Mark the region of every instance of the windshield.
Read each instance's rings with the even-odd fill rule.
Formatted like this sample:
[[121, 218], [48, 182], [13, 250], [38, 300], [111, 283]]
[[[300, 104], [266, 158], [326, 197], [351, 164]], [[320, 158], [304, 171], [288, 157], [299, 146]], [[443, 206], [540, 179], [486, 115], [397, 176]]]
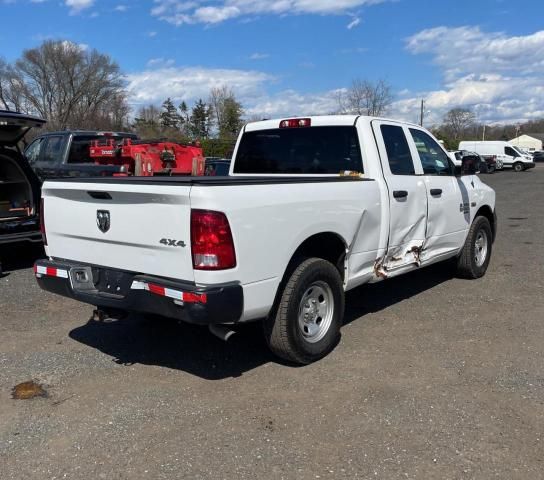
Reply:
[[234, 173], [241, 174], [339, 174], [346, 171], [353, 171], [362, 173], [363, 168], [356, 128], [352, 126], [327, 126], [325, 127], [293, 128], [262, 130], [244, 133], [237, 152], [234, 165]]
[[512, 148], [518, 153], [523, 156], [524, 156], [528, 155], [518, 147], [514, 146]]

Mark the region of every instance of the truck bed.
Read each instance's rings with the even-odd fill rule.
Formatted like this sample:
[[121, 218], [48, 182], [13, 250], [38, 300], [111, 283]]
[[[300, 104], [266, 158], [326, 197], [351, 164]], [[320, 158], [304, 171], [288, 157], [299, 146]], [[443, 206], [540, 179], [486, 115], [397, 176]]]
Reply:
[[[117, 177], [53, 180], [44, 183], [43, 193], [48, 244], [47, 253], [50, 258], [69, 261], [189, 282], [202, 286], [239, 282], [246, 292], [252, 291], [244, 307], [245, 318], [255, 318], [263, 314], [292, 256], [303, 242], [314, 234], [333, 231], [350, 248], [354, 266], [359, 265], [354, 278], [372, 270], [380, 235], [379, 224], [382, 209], [378, 182], [358, 177], [342, 176], [294, 176], [173, 177]], [[191, 210], [210, 210], [224, 213], [230, 222], [236, 253], [236, 268], [218, 271], [194, 270], [191, 254]], [[111, 224], [106, 231], [101, 231], [98, 216], [107, 211]]]

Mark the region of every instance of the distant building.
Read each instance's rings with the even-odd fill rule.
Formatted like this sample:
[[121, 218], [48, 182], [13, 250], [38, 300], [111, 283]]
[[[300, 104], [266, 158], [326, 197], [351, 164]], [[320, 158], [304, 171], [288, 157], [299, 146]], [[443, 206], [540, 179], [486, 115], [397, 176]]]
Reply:
[[543, 150], [544, 134], [529, 133], [520, 136], [509, 141], [511, 144], [527, 150], [531, 152]]

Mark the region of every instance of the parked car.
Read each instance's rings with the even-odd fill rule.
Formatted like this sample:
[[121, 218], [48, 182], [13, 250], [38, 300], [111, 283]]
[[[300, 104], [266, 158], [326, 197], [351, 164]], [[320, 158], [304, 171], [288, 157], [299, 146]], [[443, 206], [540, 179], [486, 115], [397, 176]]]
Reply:
[[25, 154], [31, 166], [41, 180], [53, 178], [109, 176], [122, 172], [122, 165], [103, 165], [95, 164], [89, 153], [91, 144], [94, 140], [121, 140], [125, 138], [138, 139], [137, 135], [130, 133], [75, 130], [55, 132], [47, 133], [36, 138], [25, 150]]
[[30, 167], [18, 145], [25, 135], [33, 128], [40, 128], [45, 124], [45, 120], [36, 117], [15, 112], [0, 110], [0, 245], [4, 245], [23, 242], [28, 243], [41, 243], [42, 239], [40, 231], [39, 213], [40, 209], [40, 182]]
[[462, 141], [459, 145], [459, 150], [466, 150], [475, 152], [485, 157], [494, 155], [498, 159], [503, 161], [504, 167], [513, 169], [514, 171], [519, 172], [532, 168], [535, 166], [532, 156], [526, 154], [517, 147], [505, 141]]
[[456, 175], [447, 153], [429, 132], [417, 125], [362, 116], [321, 116], [256, 122], [246, 125], [239, 136], [230, 177], [116, 177], [46, 181], [43, 188], [44, 220], [47, 258], [34, 264], [38, 284], [46, 290], [97, 306], [96, 318], [122, 311], [156, 314], [206, 326], [215, 334], [226, 339], [232, 334], [231, 324], [263, 319], [268, 346], [280, 357], [303, 365], [327, 355], [338, 342], [344, 312], [345, 292], [361, 285], [390, 278], [448, 259], [454, 259], [458, 276], [474, 279], [484, 275], [489, 263], [496, 231], [495, 192], [482, 182], [469, 162], [464, 165], [464, 176]]
[[535, 151], [533, 154], [533, 161], [536, 162], [540, 162], [544, 161], [544, 151]]
[[454, 164], [458, 167], [460, 167], [462, 163], [462, 157], [470, 155], [479, 157], [479, 162], [477, 168], [480, 173], [494, 173], [497, 169], [497, 164], [496, 157], [491, 155], [486, 157], [479, 155], [475, 152], [470, 152], [466, 150], [457, 150], [459, 151], [450, 152], [455, 159]]
[[206, 157], [205, 162], [205, 175], [210, 176], [228, 176], [230, 168], [231, 160], [218, 157]]

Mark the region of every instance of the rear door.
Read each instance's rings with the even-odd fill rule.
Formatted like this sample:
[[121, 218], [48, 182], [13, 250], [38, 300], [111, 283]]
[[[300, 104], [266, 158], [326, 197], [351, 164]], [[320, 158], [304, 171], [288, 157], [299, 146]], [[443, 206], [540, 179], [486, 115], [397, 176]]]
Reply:
[[[469, 192], [466, 185], [461, 178], [456, 178], [454, 167], [447, 154], [433, 138], [423, 130], [415, 127], [409, 127], [410, 143], [413, 151], [413, 155], [418, 157], [423, 169], [426, 190], [428, 201], [428, 214], [425, 247], [421, 257], [423, 261], [430, 260], [455, 251], [463, 244], [466, 232], [470, 225], [470, 207]], [[469, 188], [473, 188], [468, 180]], [[468, 179], [471, 177], [462, 177]]]
[[43, 189], [46, 234], [48, 241], [47, 254], [51, 257], [106, 267], [190, 281], [194, 281], [190, 244], [190, 184], [181, 182], [173, 184], [159, 181], [143, 182], [137, 180], [101, 183], [65, 182], [57, 181], [45, 183]]
[[418, 159], [414, 159], [407, 138], [409, 134], [406, 127], [392, 122], [380, 121], [373, 121], [372, 125], [377, 141], [385, 180], [389, 191], [390, 217], [388, 249], [382, 266], [388, 271], [411, 265], [419, 265], [420, 257], [420, 252], [425, 240], [427, 213], [427, 196], [425, 183], [421, 166]]

